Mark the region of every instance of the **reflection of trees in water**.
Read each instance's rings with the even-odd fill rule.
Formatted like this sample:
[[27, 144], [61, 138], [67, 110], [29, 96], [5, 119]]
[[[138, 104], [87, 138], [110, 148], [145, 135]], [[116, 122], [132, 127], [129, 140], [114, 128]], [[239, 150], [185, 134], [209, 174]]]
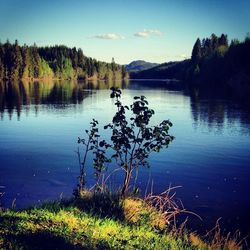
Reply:
[[83, 84], [86, 89], [99, 90], [106, 89], [110, 89], [112, 87], [117, 87], [121, 89], [127, 88], [129, 84], [129, 80], [117, 81], [105, 81], [94, 80], [90, 81], [83, 82], [80, 84]]
[[21, 92], [20, 93], [19, 83], [17, 82], [15, 82], [12, 84], [5, 83], [1, 82], [0, 85], [0, 107], [1, 117], [3, 117], [3, 114], [5, 110], [8, 112], [10, 118], [11, 118], [14, 110], [15, 108], [18, 117], [20, 116], [22, 103], [23, 96]]
[[113, 82], [97, 81], [80, 82], [72, 81], [50, 81], [44, 82], [41, 81], [37, 82], [0, 82], [0, 111], [1, 117], [3, 120], [4, 112], [8, 112], [10, 120], [12, 116], [14, 111], [17, 113], [17, 117], [20, 118], [21, 112], [24, 110], [29, 111], [30, 104], [34, 106], [36, 113], [39, 111], [39, 105], [43, 104], [50, 105], [50, 104], [55, 105], [60, 109], [65, 108], [69, 104], [78, 104], [82, 103], [83, 99], [92, 94], [92, 90], [104, 89], [108, 89], [113, 86], [116, 86], [120, 88], [125, 88], [128, 84], [128, 82], [120, 81]]
[[190, 101], [191, 107], [192, 117], [194, 121], [195, 126], [203, 125], [207, 125], [209, 129], [216, 129], [217, 131], [221, 131], [225, 125], [230, 126], [238, 125], [240, 123], [242, 128], [249, 130], [250, 118], [250, 106], [245, 104], [245, 100], [232, 96], [227, 93], [223, 94], [205, 92], [197, 90], [193, 90], [188, 94], [190, 94], [191, 102]]
[[173, 79], [158, 80], [150, 79], [151, 80], [143, 79], [144, 80], [137, 79], [134, 79], [130, 80], [130, 85], [131, 83], [130, 89], [134, 89], [138, 90], [143, 89], [141, 90], [150, 89], [156, 89], [154, 88], [160, 89], [174, 91], [182, 91], [183, 89], [183, 82]]

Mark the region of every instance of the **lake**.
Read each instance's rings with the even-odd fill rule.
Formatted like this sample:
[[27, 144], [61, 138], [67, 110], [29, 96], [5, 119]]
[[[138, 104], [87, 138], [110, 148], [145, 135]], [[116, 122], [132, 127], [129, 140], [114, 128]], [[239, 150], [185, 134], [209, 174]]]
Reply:
[[[92, 118], [99, 120], [100, 124], [104, 125], [110, 122], [115, 111], [114, 102], [109, 98], [110, 92], [109, 88], [114, 85], [122, 88], [122, 102], [129, 104], [133, 101], [133, 97], [137, 95], [143, 95], [147, 97], [150, 107], [156, 111], [152, 119], [152, 125], [158, 123], [164, 119], [170, 119], [174, 125], [168, 132], [176, 138], [167, 150], [152, 155], [149, 160], [151, 168], [140, 170], [138, 179], [143, 195], [149, 181], [153, 182], [153, 192], [158, 193], [163, 191], [170, 186], [183, 186], [176, 190], [176, 197], [181, 199], [186, 209], [196, 213], [202, 217], [203, 221], [189, 214], [189, 226], [197, 230], [201, 224], [208, 229], [214, 226], [217, 219], [221, 217], [221, 223], [226, 230], [240, 229], [245, 234], [249, 232], [250, 218], [250, 197], [249, 193], [250, 171], [250, 109], [238, 101], [223, 97], [175, 88], [165, 82], [141, 81], [134, 81], [119, 83], [91, 82], [83, 83], [64, 81], [61, 82], [7, 83], [0, 83], [0, 192], [6, 192], [1, 200], [4, 206], [9, 207], [13, 205], [19, 208], [62, 197], [70, 197], [73, 190], [76, 186], [79, 169], [76, 152], [78, 147], [77, 138], [86, 136], [84, 132]], [[90, 188], [94, 184], [93, 171], [91, 167], [91, 157], [87, 163], [87, 184]], [[121, 174], [117, 173], [111, 176], [111, 185], [119, 185], [121, 178]]]

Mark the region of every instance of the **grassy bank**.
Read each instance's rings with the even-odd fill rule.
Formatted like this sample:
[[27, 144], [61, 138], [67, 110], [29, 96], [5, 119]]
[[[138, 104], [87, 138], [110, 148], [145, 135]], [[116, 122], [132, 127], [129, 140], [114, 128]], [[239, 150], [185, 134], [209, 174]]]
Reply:
[[142, 200], [137, 198], [120, 198], [117, 196], [88, 194], [81, 199], [68, 201], [64, 201], [44, 204], [43, 206], [18, 211], [10, 210], [2, 210], [0, 213], [0, 249], [242, 249], [234, 240], [220, 241], [220, 245], [214, 239], [210, 242], [205, 242], [197, 235], [183, 231], [175, 232], [165, 225], [164, 216]]

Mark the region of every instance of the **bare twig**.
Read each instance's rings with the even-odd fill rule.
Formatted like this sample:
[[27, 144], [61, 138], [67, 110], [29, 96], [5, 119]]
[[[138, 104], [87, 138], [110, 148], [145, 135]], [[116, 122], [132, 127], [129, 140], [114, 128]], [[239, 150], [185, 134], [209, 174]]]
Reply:
[[200, 216], [193, 212], [189, 211], [184, 208], [183, 203], [179, 200], [175, 199], [176, 192], [172, 192], [174, 190], [181, 187], [182, 186], [177, 186], [173, 187], [169, 186], [170, 187], [163, 192], [155, 196], [152, 192], [145, 197], [144, 200], [150, 205], [154, 207], [160, 212], [164, 215], [165, 219], [167, 225], [172, 225], [173, 229], [177, 231], [177, 222], [176, 218], [179, 214], [184, 213], [186, 213], [191, 214], [196, 216], [200, 219], [202, 220]]
[[224, 236], [221, 230], [220, 223], [219, 223], [221, 219], [220, 217], [216, 222], [215, 227], [208, 231], [204, 237], [206, 240], [207, 238], [210, 243], [210, 245], [212, 249], [232, 249], [239, 250], [243, 249], [243, 245], [247, 237], [241, 238], [240, 232], [238, 231], [237, 231], [232, 235], [230, 232]]

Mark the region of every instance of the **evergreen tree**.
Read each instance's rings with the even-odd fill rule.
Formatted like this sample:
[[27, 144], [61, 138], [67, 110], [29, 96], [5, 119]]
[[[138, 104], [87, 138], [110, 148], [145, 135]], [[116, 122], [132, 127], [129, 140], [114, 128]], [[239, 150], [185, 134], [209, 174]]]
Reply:
[[240, 42], [238, 39], [232, 39], [230, 44], [230, 48], [231, 47], [235, 46], [241, 43]]
[[211, 39], [207, 38], [206, 37], [203, 49], [203, 53], [202, 53], [204, 57], [208, 57], [212, 55], [213, 50], [212, 46]]
[[47, 62], [43, 59], [40, 58], [39, 61], [38, 66], [39, 64], [39, 78], [52, 78], [54, 75], [52, 70], [49, 66]]
[[71, 61], [69, 58], [65, 58], [67, 59], [64, 59], [61, 70], [62, 70], [62, 78], [66, 79], [70, 79], [74, 78], [74, 72]]
[[75, 47], [71, 50], [71, 57], [72, 67], [75, 69], [77, 69], [78, 65], [78, 53]]
[[4, 79], [4, 65], [0, 56], [0, 81]]
[[78, 49], [77, 53], [78, 59], [78, 67], [79, 67], [83, 68], [84, 64], [84, 55], [81, 49]]
[[66, 46], [58, 45], [50, 47], [44, 47], [38, 48], [35, 44], [32, 46], [19, 46], [18, 41], [13, 44], [8, 41], [4, 44], [0, 44], [0, 79], [37, 78], [50, 78], [54, 76], [63, 79], [73, 78], [78, 77], [82, 79], [95, 76], [101, 79], [107, 78], [108, 79], [119, 79], [128, 74], [126, 70], [119, 65], [115, 63], [113, 58], [112, 63], [100, 62], [94, 59], [84, 56], [84, 55], [81, 49], [72, 48], [67, 48]]
[[23, 51], [23, 65], [21, 78], [29, 78], [34, 76], [34, 74], [32, 64], [30, 52], [30, 49], [26, 46], [24, 46]]
[[217, 49], [219, 45], [219, 41], [217, 36], [214, 34], [212, 34], [211, 37], [211, 46], [213, 51]]
[[5, 78], [10, 78], [11, 64], [11, 53], [12, 47], [8, 39], [5, 44], [2, 46], [5, 48], [3, 48], [5, 52], [4, 55], [3, 64], [4, 62], [5, 73], [4, 71]]
[[18, 44], [18, 41], [16, 40], [14, 45], [11, 50], [11, 61], [10, 74], [10, 78], [12, 79], [16, 79], [20, 78], [21, 74], [22, 61], [22, 57], [20, 48]]
[[219, 39], [219, 45], [223, 45], [228, 47], [228, 40], [227, 35], [224, 34], [223, 33]]
[[192, 54], [191, 58], [192, 62], [197, 63], [199, 62], [202, 56], [201, 46], [201, 42], [199, 38], [198, 38], [195, 43], [192, 51]]
[[2, 43], [0, 43], [0, 80], [3, 80], [5, 76], [4, 74], [5, 70], [4, 65], [4, 47]]
[[33, 77], [35, 78], [39, 78], [39, 67], [40, 57], [38, 51], [38, 50], [35, 44], [34, 45], [31, 49], [31, 57], [33, 69], [34, 74]]
[[123, 80], [124, 79], [125, 79], [129, 77], [128, 74], [127, 70], [126, 70], [125, 66], [122, 66], [121, 72]]

